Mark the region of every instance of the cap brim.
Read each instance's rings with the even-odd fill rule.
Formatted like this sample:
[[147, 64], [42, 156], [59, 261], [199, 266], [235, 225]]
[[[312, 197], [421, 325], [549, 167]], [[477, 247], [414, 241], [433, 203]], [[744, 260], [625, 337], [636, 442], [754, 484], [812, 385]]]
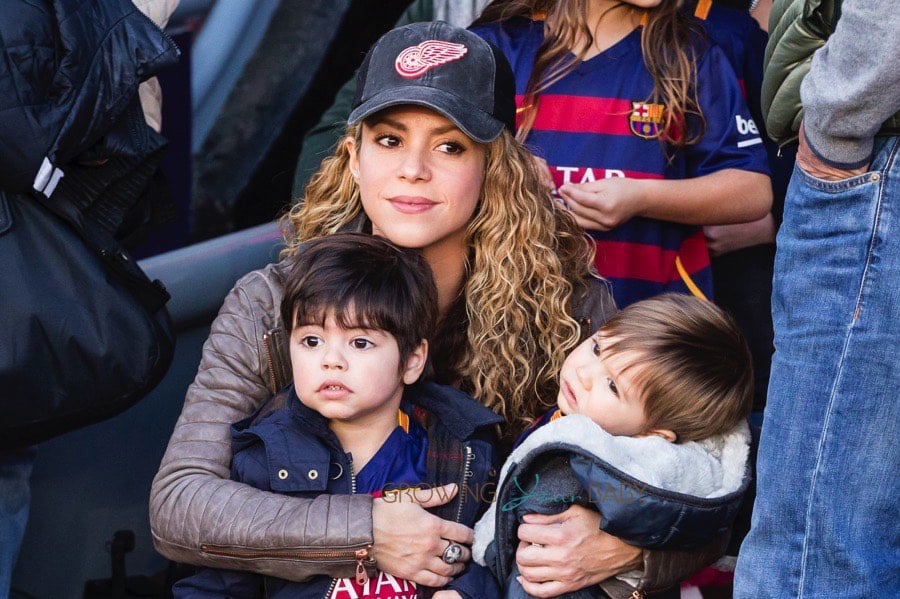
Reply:
[[443, 90], [427, 87], [398, 86], [380, 92], [365, 101], [350, 113], [348, 124], [354, 124], [381, 110], [391, 107], [403, 105], [419, 105], [433, 109], [450, 120], [471, 138], [480, 143], [487, 143], [497, 138], [504, 129], [503, 123], [459, 97], [449, 94]]

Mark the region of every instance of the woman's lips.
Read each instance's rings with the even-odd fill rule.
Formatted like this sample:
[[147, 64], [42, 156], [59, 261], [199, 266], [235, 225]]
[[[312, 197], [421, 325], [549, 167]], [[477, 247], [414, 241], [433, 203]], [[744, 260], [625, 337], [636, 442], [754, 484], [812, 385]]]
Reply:
[[396, 196], [388, 200], [397, 212], [408, 214], [417, 214], [428, 210], [437, 204], [425, 197], [415, 196]]

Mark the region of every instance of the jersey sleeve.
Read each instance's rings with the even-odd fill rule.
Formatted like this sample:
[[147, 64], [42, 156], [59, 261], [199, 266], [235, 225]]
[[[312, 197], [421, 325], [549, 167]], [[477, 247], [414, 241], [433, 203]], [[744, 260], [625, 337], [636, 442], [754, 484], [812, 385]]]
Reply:
[[699, 141], [685, 149], [687, 177], [696, 177], [731, 168], [768, 174], [767, 156], [759, 129], [751, 115], [734, 71], [724, 54], [717, 46], [710, 46], [700, 58], [697, 68], [697, 94], [704, 121], [703, 135]]

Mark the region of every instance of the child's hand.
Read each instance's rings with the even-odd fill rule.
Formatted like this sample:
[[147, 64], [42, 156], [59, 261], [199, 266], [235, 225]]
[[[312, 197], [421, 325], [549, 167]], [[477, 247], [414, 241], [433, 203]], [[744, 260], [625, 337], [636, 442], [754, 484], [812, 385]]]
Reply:
[[638, 179], [620, 178], [610, 178], [578, 184], [571, 183], [560, 186], [559, 193], [578, 223], [586, 229], [605, 231], [613, 229], [641, 213], [643, 200], [642, 181]]
[[716, 225], [703, 227], [707, 241], [707, 245], [711, 256], [715, 257], [747, 247], [762, 244], [775, 242], [776, 231], [773, 217], [771, 212], [762, 219], [745, 223], [726, 225]]
[[461, 595], [457, 591], [453, 590], [441, 590], [436, 592], [431, 596], [435, 599], [463, 599]]

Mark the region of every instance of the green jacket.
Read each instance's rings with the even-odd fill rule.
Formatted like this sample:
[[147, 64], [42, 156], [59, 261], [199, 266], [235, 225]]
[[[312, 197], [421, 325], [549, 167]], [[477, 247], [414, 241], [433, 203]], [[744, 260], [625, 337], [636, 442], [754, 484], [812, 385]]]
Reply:
[[[809, 71], [814, 52], [823, 46], [834, 30], [841, 13], [841, 0], [774, 0], [769, 19], [769, 39], [765, 54], [765, 74], [762, 86], [762, 110], [769, 136], [781, 146], [797, 142], [800, 124], [803, 118], [803, 108], [800, 95], [801, 82]], [[883, 124], [882, 131], [894, 133], [900, 130], [900, 113], [896, 113]]]

